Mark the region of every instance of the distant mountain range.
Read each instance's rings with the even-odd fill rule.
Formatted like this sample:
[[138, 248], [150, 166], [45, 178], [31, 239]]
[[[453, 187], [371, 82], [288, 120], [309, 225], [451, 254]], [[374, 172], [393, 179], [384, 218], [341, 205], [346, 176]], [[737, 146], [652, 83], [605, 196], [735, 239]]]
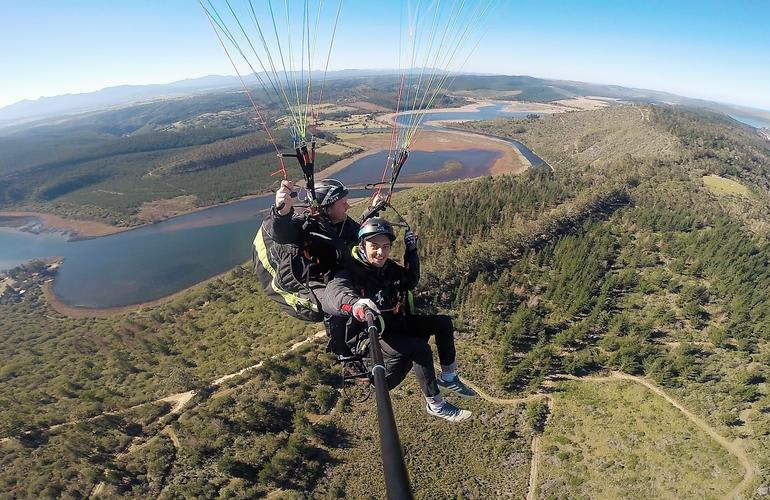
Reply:
[[[94, 92], [45, 97], [33, 100], [25, 100], [0, 108], [0, 126], [6, 126], [28, 121], [70, 114], [101, 110], [107, 108], [143, 102], [229, 89], [240, 88], [241, 84], [237, 76], [208, 75], [203, 77], [183, 80], [165, 84], [135, 85], [123, 85], [107, 88]], [[343, 70], [328, 73], [327, 78], [332, 79], [378, 75], [393, 74], [394, 70]], [[248, 85], [259, 85], [256, 77], [250, 75], [244, 78]], [[312, 77], [322, 77], [322, 72], [314, 73]]]
[[[770, 128], [770, 111], [685, 97], [665, 92], [616, 86], [570, 81], [541, 79], [527, 76], [465, 74], [456, 78], [451, 88], [458, 90], [521, 91], [512, 99], [544, 102], [580, 96], [593, 96], [613, 98], [627, 101], [677, 104], [709, 109], [723, 113], [758, 128]], [[165, 84], [137, 85], [124, 85], [106, 88], [95, 92], [47, 97], [31, 100], [25, 100], [0, 108], [0, 127], [22, 124], [29, 121], [100, 110], [137, 103], [240, 88], [241, 84], [236, 76], [209, 75]], [[339, 79], [395, 75], [395, 70], [342, 70], [328, 73], [327, 79]], [[258, 85], [257, 78], [250, 74], [245, 80], [248, 85]], [[316, 79], [321, 77], [321, 71], [313, 74]]]

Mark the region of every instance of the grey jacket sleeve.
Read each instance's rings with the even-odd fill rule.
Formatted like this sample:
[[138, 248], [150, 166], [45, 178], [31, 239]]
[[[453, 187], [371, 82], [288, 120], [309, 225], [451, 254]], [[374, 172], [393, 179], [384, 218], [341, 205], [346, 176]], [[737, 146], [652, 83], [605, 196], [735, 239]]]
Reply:
[[348, 317], [352, 316], [352, 306], [360, 297], [355, 291], [351, 281], [349, 271], [343, 268], [338, 268], [334, 273], [332, 278], [328, 283], [320, 298], [323, 309], [325, 313], [333, 316]]

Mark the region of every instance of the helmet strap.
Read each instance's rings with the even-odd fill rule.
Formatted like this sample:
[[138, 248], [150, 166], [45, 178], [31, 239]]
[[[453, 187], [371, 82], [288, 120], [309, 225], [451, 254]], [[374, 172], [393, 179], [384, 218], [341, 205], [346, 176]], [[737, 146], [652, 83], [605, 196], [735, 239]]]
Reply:
[[368, 259], [366, 255], [365, 244], [365, 239], [360, 241], [357, 246], [357, 250], [360, 258], [364, 262], [368, 264]]

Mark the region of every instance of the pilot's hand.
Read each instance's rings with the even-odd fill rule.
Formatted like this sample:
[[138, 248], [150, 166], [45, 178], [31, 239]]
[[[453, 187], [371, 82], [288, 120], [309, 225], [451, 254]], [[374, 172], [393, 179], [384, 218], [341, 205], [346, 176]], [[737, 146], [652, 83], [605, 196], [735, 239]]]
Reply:
[[404, 242], [407, 251], [417, 250], [417, 244], [418, 238], [416, 234], [414, 234], [411, 230], [407, 230], [404, 235]]
[[294, 199], [296, 198], [296, 194], [294, 191], [294, 186], [292, 181], [286, 180], [282, 180], [280, 188], [276, 191], [275, 198], [275, 205], [276, 209], [280, 215], [287, 215], [290, 211], [294, 203]]
[[380, 193], [376, 193], [372, 200], [370, 204], [370, 208], [375, 207], [382, 202], [386, 200], [385, 196], [384, 196]]

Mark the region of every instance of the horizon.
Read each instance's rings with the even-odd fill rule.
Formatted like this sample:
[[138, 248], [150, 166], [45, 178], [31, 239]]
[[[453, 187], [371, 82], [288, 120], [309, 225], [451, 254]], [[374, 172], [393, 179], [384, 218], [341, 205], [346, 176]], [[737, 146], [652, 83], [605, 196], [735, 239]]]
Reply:
[[[724, 105], [755, 111], [770, 113], [770, 107], [765, 108], [733, 102], [715, 100], [670, 92], [666, 90], [620, 85], [609, 82], [590, 81], [561, 78], [546, 78], [534, 75], [472, 72], [471, 71], [459, 73], [465, 75], [519, 77], [529, 77], [538, 79], [558, 81], [583, 83], [596, 85], [619, 86], [630, 89], [656, 92], [669, 93], [681, 97], [692, 99], [698, 99]], [[89, 94], [103, 91], [114, 88], [127, 87], [161, 86], [213, 77], [232, 78], [237, 79], [237, 74], [205, 74], [203, 75], [162, 82], [138, 83], [124, 83], [81, 92], [72, 92], [63, 94], [40, 96], [33, 98], [28, 98], [5, 105], [0, 105], [0, 111], [14, 105], [26, 102], [35, 102], [45, 99]], [[393, 71], [394, 76], [398, 75], [399, 69], [375, 68], [343, 68], [338, 70], [330, 71], [330, 73], [350, 71], [361, 71], [384, 72]], [[232, 88], [239, 88], [236, 83]]]
[[[495, 10], [483, 38], [468, 59], [462, 72], [490, 75], [524, 75], [536, 78], [583, 82], [651, 90], [765, 111], [770, 110], [770, 97], [765, 88], [770, 78], [770, 62], [763, 55], [770, 54], [770, 39], [762, 21], [770, 17], [770, 4], [756, 1], [741, 4], [739, 8], [727, 10], [717, 1], [683, 1], [672, 5], [654, 2], [650, 5], [623, 5], [595, 0], [579, 5], [495, 0], [489, 5], [504, 6]], [[14, 77], [0, 81], [0, 109], [23, 101], [72, 94], [83, 94], [125, 85], [160, 85], [212, 75], [235, 76], [202, 10], [194, 1], [172, 0], [159, 5], [149, 0], [140, 0], [127, 4], [104, 5], [92, 0], [78, 0], [72, 5], [51, 5], [41, 0], [34, 0], [9, 8], [8, 18], [16, 21], [0, 34], [0, 43], [7, 48], [0, 63], [3, 72]], [[345, 2], [328, 70], [378, 70], [367, 65], [375, 58], [381, 68], [399, 68], [399, 6]], [[413, 8], [411, 1], [403, 0], [400, 8]], [[583, 32], [590, 24], [591, 34]]]

